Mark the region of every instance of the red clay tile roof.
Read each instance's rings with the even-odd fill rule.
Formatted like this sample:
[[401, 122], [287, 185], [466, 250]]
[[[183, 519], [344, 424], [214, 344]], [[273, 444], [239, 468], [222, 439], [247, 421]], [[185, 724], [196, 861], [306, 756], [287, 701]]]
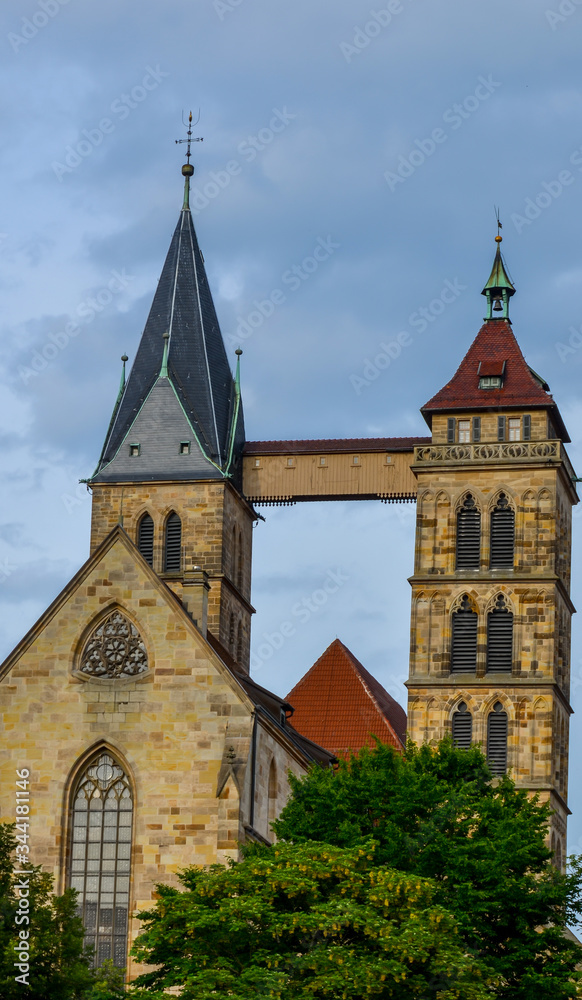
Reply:
[[430, 444], [432, 439], [428, 437], [394, 437], [390, 438], [334, 439], [323, 439], [291, 441], [246, 441], [244, 448], [244, 455], [293, 454], [318, 454], [322, 452], [357, 452], [412, 451], [415, 445]]
[[[436, 410], [527, 408], [546, 408], [551, 410], [558, 427], [558, 432], [564, 441], [570, 441], [554, 400], [542, 387], [527, 364], [508, 321], [502, 319], [486, 321], [480, 330], [452, 379], [421, 409], [430, 425], [430, 413]], [[485, 373], [483, 365], [487, 365], [487, 374], [492, 364], [505, 364], [502, 388], [498, 389], [479, 389], [479, 375]], [[479, 374], [479, 364], [483, 367]]]
[[373, 736], [401, 750], [404, 744], [406, 731], [406, 714], [401, 707], [371, 675], [340, 640], [336, 638], [285, 699], [294, 707], [293, 725], [301, 734], [339, 756], [345, 756], [351, 751], [357, 753], [362, 747], [374, 745]]

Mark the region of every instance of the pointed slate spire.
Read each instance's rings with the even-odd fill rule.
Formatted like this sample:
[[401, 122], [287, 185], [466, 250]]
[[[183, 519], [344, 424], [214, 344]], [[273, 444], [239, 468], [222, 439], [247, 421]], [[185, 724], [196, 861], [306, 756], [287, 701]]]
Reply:
[[[189, 206], [189, 181], [194, 168], [188, 163], [182, 168], [185, 179], [184, 203], [170, 246], [129, 379], [112, 419], [94, 481], [176, 479], [236, 477], [244, 443], [244, 421], [240, 396], [231, 372]], [[179, 453], [183, 439], [191, 442], [188, 452], [194, 459], [190, 462], [183, 461], [184, 452]], [[172, 454], [161, 454], [161, 436]], [[139, 444], [139, 449], [131, 451], [130, 443]], [[128, 461], [139, 456], [140, 462]]]
[[502, 238], [499, 234], [495, 238], [497, 245], [493, 266], [490, 276], [482, 292], [486, 296], [488, 308], [486, 320], [494, 319], [493, 312], [502, 313], [500, 318], [509, 319], [508, 310], [510, 297], [515, 294], [515, 288], [508, 276], [503, 259], [500, 246]]

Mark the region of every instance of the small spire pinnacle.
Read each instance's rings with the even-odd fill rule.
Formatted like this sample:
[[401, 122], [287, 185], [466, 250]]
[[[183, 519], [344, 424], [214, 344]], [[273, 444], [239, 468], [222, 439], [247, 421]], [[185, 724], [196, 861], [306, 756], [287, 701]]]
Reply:
[[[180, 144], [187, 143], [186, 162], [182, 167], [182, 173], [185, 179], [184, 191], [183, 210], [189, 210], [190, 179], [194, 173], [194, 166], [190, 163], [191, 151], [191, 142], [203, 141], [203, 137], [198, 137], [192, 138], [192, 113], [190, 110], [188, 122], [187, 138], [183, 139], [175, 140], [175, 144]], [[198, 117], [196, 124], [198, 123], [200, 115]], [[183, 122], [184, 126], [187, 123]]]
[[128, 360], [128, 356], [125, 354], [121, 356], [122, 366], [122, 371], [120, 383], [120, 388], [119, 392], [121, 393], [125, 387], [126, 379], [126, 363]]
[[159, 375], [160, 378], [168, 378], [168, 360], [169, 344], [170, 336], [167, 330], [163, 335], [164, 343], [163, 353], [162, 364]]
[[509, 320], [509, 298], [515, 294], [515, 288], [508, 275], [502, 255], [501, 248], [502, 237], [500, 233], [502, 225], [499, 219], [499, 212], [496, 210], [498, 232], [495, 241], [497, 245], [492, 269], [488, 280], [482, 292], [486, 297], [488, 306], [486, 320], [494, 319], [493, 312], [500, 313], [500, 318]]

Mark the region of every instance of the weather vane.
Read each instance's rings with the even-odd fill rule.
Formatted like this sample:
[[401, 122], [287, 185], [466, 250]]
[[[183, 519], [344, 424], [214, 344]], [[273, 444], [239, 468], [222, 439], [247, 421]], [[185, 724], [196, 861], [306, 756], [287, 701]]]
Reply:
[[[192, 113], [190, 110], [188, 122], [187, 137], [175, 141], [176, 144], [180, 144], [187, 143], [187, 163], [190, 164], [191, 150], [191, 142], [203, 141], [203, 137], [198, 137], [192, 138]], [[197, 125], [200, 119], [200, 114], [199, 112], [197, 120], [194, 124]], [[185, 127], [186, 124], [182, 113], [182, 120]]]
[[502, 228], [502, 225], [500, 221], [499, 212], [499, 208], [494, 206], [495, 211], [498, 230], [496, 242], [501, 242], [502, 237], [500, 236], [500, 232]]

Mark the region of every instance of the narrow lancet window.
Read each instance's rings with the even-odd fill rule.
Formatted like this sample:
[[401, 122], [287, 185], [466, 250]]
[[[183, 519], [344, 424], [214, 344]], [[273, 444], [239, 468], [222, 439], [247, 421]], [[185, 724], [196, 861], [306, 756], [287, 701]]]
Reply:
[[496, 599], [494, 607], [489, 612], [487, 618], [487, 672], [508, 672], [512, 671], [513, 653], [513, 623], [514, 617], [507, 604], [504, 597], [500, 594]]
[[452, 613], [452, 636], [451, 659], [451, 672], [476, 671], [477, 647], [477, 635], [478, 615], [471, 606], [468, 596], [465, 593], [458, 608]]
[[490, 769], [494, 775], [500, 776], [506, 773], [507, 763], [508, 718], [501, 702], [497, 702], [488, 717], [487, 738], [487, 758]]
[[469, 749], [472, 742], [472, 734], [473, 722], [471, 713], [468, 710], [466, 703], [462, 701], [458, 705], [452, 719], [452, 736], [455, 747], [463, 749]]
[[129, 889], [132, 819], [132, 795], [128, 778], [123, 769], [110, 754], [101, 752], [89, 764], [80, 777], [73, 792], [72, 809], [73, 825], [68, 885], [78, 891], [78, 909], [86, 930], [85, 944], [95, 949], [94, 965], [99, 966], [108, 959], [121, 968], [126, 967], [129, 903]]
[[513, 568], [514, 562], [515, 528], [515, 514], [506, 495], [501, 492], [497, 503], [491, 514], [491, 541], [490, 564], [491, 568]]
[[480, 561], [481, 515], [473, 496], [468, 493], [462, 506], [457, 513], [456, 566], [457, 569], [479, 569]]
[[154, 523], [152, 517], [146, 512], [139, 522], [138, 533], [138, 548], [140, 553], [148, 564], [153, 567], [154, 530]]
[[175, 512], [171, 512], [166, 522], [165, 535], [164, 562], [164, 570], [167, 572], [179, 572], [181, 568], [182, 526], [179, 516]]

